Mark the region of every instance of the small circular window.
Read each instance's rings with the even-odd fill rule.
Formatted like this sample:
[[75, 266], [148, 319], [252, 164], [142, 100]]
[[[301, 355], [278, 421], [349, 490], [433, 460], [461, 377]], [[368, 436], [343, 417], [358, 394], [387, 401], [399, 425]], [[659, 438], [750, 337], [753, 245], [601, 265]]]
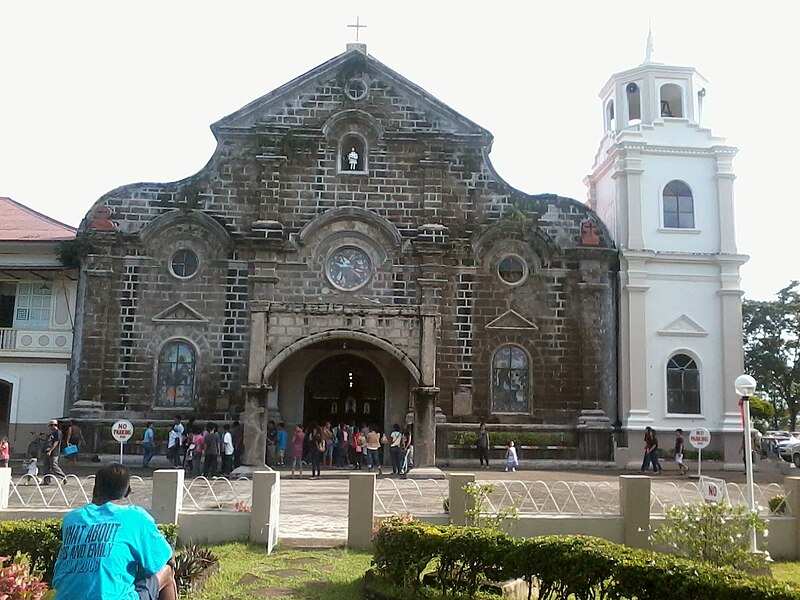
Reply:
[[179, 278], [190, 278], [195, 274], [198, 268], [198, 257], [191, 249], [179, 249], [172, 257], [170, 264], [170, 269], [173, 275]]
[[367, 84], [363, 79], [357, 78], [353, 78], [346, 84], [345, 91], [346, 94], [350, 99], [355, 101], [363, 99], [367, 94]]
[[524, 260], [518, 256], [514, 255], [507, 255], [502, 258], [498, 265], [498, 275], [502, 281], [509, 285], [517, 285], [522, 283], [527, 276], [528, 272], [527, 266]]

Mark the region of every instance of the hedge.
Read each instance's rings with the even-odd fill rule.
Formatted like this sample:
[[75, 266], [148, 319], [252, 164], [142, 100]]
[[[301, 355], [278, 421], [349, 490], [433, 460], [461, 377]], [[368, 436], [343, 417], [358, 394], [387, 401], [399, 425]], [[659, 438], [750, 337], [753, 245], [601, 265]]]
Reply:
[[[573, 432], [525, 432], [501, 430], [497, 431], [489, 431], [489, 438], [492, 446], [507, 446], [509, 441], [514, 441], [516, 446], [577, 446], [577, 441]], [[472, 431], [453, 431], [447, 441], [452, 444], [476, 447], [478, 430]]]
[[695, 562], [669, 555], [631, 548], [588, 536], [547, 536], [526, 539], [514, 538], [500, 532], [476, 528], [448, 526], [442, 527], [419, 523], [402, 524], [389, 522], [382, 525], [376, 532], [373, 563], [377, 572], [388, 584], [413, 589], [417, 595], [423, 595], [424, 586], [421, 576], [427, 570], [435, 568], [434, 580], [441, 593], [474, 595], [484, 581], [500, 581], [519, 578], [539, 586], [539, 597], [556, 600], [589, 599], [646, 598], [650, 600], [684, 600], [691, 598], [722, 600], [800, 600], [800, 589], [762, 577], [752, 577], [738, 571]]
[[[61, 519], [46, 519], [40, 520], [24, 519], [11, 521], [0, 521], [0, 556], [13, 556], [17, 551], [30, 555], [33, 569], [43, 572], [43, 579], [47, 582], [51, 581], [56, 560], [61, 547]], [[171, 546], [175, 546], [177, 542], [178, 529], [177, 525], [157, 525]]]

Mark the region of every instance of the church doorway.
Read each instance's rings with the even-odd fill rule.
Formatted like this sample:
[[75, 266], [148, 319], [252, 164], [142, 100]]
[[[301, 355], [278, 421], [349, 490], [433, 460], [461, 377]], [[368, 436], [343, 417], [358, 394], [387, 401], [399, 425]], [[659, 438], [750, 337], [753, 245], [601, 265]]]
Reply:
[[321, 361], [307, 376], [305, 385], [303, 422], [307, 424], [341, 423], [374, 424], [380, 428], [384, 421], [385, 399], [385, 382], [380, 373], [370, 361], [352, 354], [337, 354]]
[[11, 400], [12, 384], [3, 380], [0, 380], [0, 436], [9, 435], [9, 430], [10, 416]]

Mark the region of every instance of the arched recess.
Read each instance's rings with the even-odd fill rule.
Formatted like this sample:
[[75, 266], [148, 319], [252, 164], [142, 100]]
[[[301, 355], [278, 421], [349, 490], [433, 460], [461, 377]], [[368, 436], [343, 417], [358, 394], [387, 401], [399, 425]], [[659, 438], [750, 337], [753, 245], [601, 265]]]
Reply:
[[369, 210], [354, 207], [331, 209], [307, 223], [298, 234], [298, 242], [307, 243], [316, 233], [338, 221], [352, 221], [361, 222], [383, 234], [392, 247], [399, 247], [402, 243], [402, 235], [394, 224], [381, 216]]
[[287, 358], [299, 351], [321, 341], [329, 339], [356, 340], [370, 344], [396, 358], [408, 371], [412, 376], [415, 382], [420, 382], [420, 370], [410, 357], [388, 341], [368, 333], [349, 330], [335, 329], [317, 333], [298, 340], [288, 345], [266, 364], [262, 372], [262, 382], [267, 382], [272, 375]]
[[0, 378], [0, 435], [8, 435], [10, 422], [13, 386], [11, 382]]

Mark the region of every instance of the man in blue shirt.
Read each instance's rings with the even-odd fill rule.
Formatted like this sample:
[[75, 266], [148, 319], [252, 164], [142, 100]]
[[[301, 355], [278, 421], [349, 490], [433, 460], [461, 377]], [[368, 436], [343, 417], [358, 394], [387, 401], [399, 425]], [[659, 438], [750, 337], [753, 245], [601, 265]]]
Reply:
[[276, 439], [277, 465], [281, 467], [285, 466], [284, 460], [285, 458], [285, 453], [287, 445], [287, 433], [285, 430], [285, 426], [283, 422], [281, 422], [278, 427]]
[[130, 473], [126, 467], [116, 462], [100, 468], [96, 475], [92, 503], [68, 513], [62, 523], [62, 546], [56, 562], [53, 583], [56, 593], [55, 600], [177, 600], [171, 548], [148, 513], [141, 507], [119, 504], [130, 492]]
[[154, 431], [152, 422], [148, 422], [144, 433], [143, 442], [143, 462], [142, 466], [146, 468], [153, 457], [155, 452], [154, 439]]

